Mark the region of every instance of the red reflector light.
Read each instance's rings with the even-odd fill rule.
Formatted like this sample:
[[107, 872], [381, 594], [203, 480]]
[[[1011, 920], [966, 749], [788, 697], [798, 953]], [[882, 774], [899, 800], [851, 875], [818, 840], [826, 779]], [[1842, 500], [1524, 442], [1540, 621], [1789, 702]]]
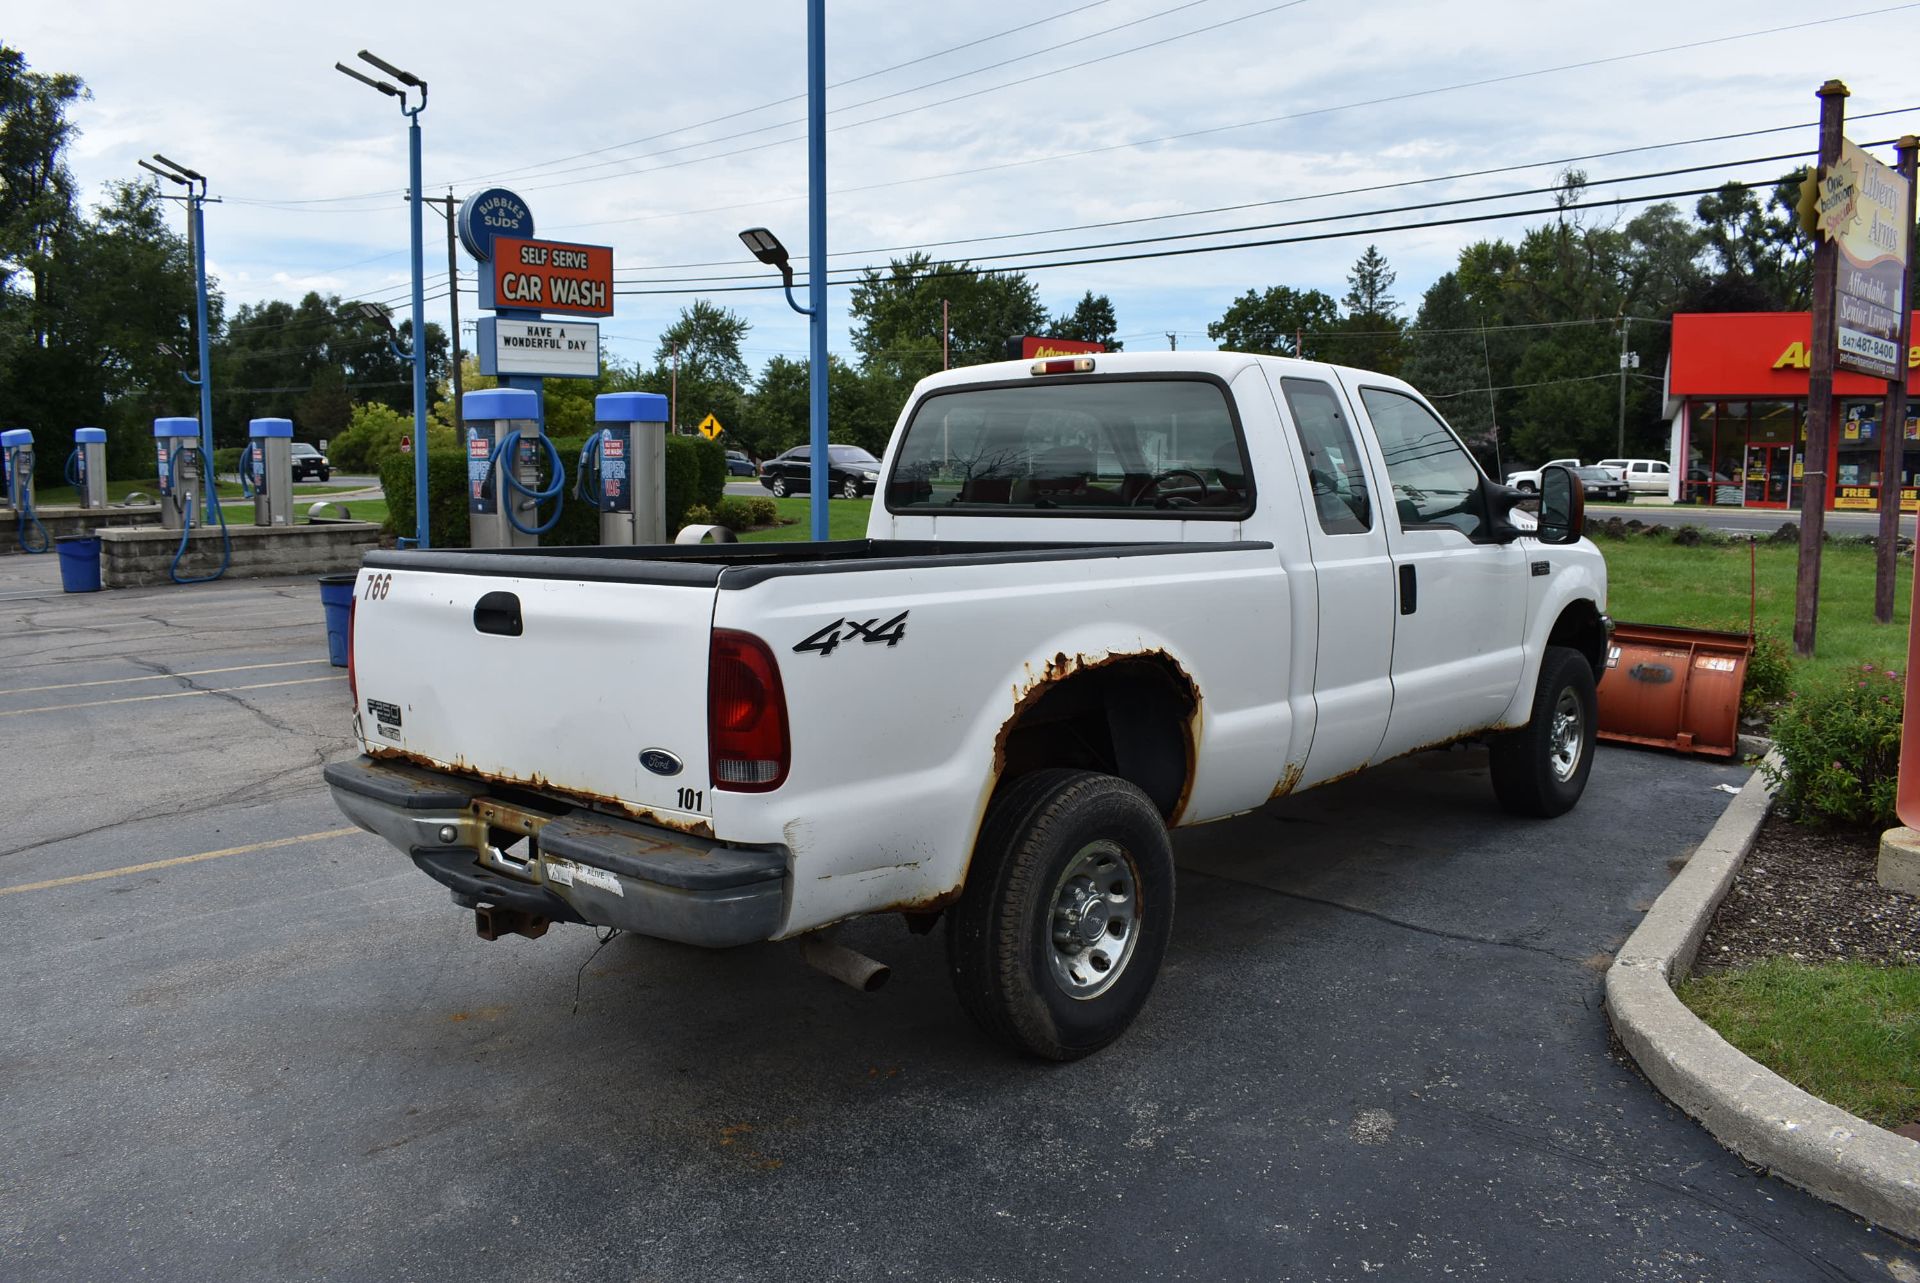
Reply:
[[349, 613], [347, 647], [347, 679], [349, 683], [350, 702], [357, 715], [359, 707], [355, 666], [354, 642], [355, 638], [355, 625], [359, 595], [357, 589], [349, 604]]
[[1036, 375], [1083, 373], [1092, 372], [1095, 367], [1094, 358], [1083, 356], [1066, 358], [1049, 358], [1036, 361], [1031, 368], [1031, 374]]
[[709, 758], [713, 787], [725, 791], [766, 792], [781, 786], [788, 773], [790, 754], [787, 714], [779, 671], [773, 652], [762, 639], [736, 630], [714, 629], [711, 639], [709, 673]]

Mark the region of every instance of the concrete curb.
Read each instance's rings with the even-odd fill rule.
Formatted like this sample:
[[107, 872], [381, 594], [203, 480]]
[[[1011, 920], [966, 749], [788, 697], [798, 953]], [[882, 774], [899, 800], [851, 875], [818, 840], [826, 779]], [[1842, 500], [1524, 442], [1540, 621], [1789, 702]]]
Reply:
[[1753, 845], [1773, 798], [1757, 770], [1620, 951], [1606, 976], [1606, 1008], [1618, 1037], [1656, 1088], [1743, 1159], [1889, 1230], [1920, 1241], [1920, 1144], [1878, 1128], [1804, 1092], [1737, 1051], [1681, 1003], [1672, 991], [1671, 978], [1688, 974], [1707, 925]]

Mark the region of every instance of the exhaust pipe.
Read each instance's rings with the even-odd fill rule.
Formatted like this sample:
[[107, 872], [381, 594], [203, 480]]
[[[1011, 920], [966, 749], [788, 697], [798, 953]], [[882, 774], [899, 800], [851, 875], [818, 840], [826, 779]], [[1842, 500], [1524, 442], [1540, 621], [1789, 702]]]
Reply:
[[876, 991], [886, 983], [890, 975], [889, 966], [849, 948], [821, 937], [810, 935], [800, 941], [801, 958], [810, 966], [830, 977], [858, 991], [868, 993]]

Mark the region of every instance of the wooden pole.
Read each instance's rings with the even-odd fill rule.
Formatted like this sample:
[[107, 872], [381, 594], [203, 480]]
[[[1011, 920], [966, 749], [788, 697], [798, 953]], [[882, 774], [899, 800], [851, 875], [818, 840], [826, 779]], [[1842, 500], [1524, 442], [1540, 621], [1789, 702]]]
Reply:
[[[1800, 542], [1795, 595], [1794, 644], [1797, 655], [1811, 659], [1815, 650], [1819, 586], [1833, 414], [1833, 378], [1837, 341], [1835, 305], [1837, 242], [1817, 235], [1813, 262], [1811, 360], [1807, 421], [1807, 439], [1801, 483]], [[1819, 173], [1823, 174], [1839, 160], [1844, 129], [1844, 103], [1850, 91], [1836, 78], [1820, 86]]]
[[1897, 141], [1897, 171], [1907, 180], [1908, 194], [1906, 220], [1908, 280], [1899, 308], [1897, 377], [1890, 380], [1881, 425], [1881, 479], [1878, 499], [1879, 519], [1876, 551], [1875, 618], [1879, 624], [1893, 623], [1894, 615], [1900, 512], [1901, 478], [1905, 436], [1908, 372], [1906, 355], [1911, 343], [1911, 312], [1914, 305], [1915, 248], [1914, 244], [1916, 152], [1920, 147], [1920, 138], [1908, 134]]

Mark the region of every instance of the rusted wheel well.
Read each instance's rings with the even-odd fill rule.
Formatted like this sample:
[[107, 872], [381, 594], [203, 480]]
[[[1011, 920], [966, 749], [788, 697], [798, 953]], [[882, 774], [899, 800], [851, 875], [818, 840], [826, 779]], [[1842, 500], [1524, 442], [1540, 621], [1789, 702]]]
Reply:
[[1140, 787], [1170, 823], [1183, 808], [1191, 783], [1195, 726], [1200, 700], [1196, 686], [1178, 664], [1163, 654], [1112, 657], [1082, 664], [1060, 656], [1022, 700], [998, 737], [995, 765], [1000, 785], [1039, 768], [1067, 766], [1113, 774]]
[[1588, 661], [1597, 682], [1603, 674], [1606, 656], [1606, 634], [1598, 609], [1591, 601], [1577, 600], [1565, 607], [1555, 622], [1547, 640], [1548, 646], [1564, 646], [1578, 650]]

